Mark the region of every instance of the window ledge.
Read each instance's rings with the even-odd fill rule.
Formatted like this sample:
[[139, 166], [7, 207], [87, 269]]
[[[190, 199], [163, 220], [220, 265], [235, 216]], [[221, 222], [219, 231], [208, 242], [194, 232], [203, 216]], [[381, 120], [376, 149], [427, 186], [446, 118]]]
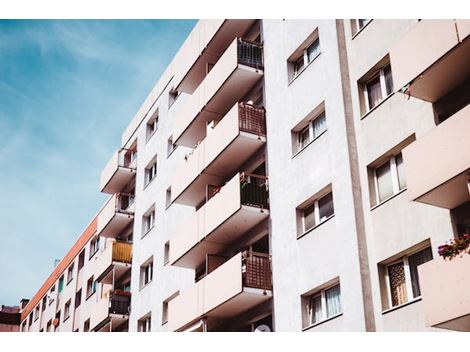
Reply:
[[325, 323], [337, 318], [343, 315], [342, 311], [341, 313], [338, 314], [331, 317], [325, 319], [316, 323], [310, 325], [302, 329], [302, 331], [306, 331], [310, 329]]
[[418, 302], [422, 300], [422, 296], [418, 296], [412, 300], [403, 304], [387, 309], [383, 311], [382, 310], [382, 315], [384, 315], [394, 311], [412, 304]]
[[67, 286], [73, 281], [73, 277], [71, 278], [67, 281], [66, 286]]
[[288, 87], [305, 71], [306, 71], [308, 67], [319, 58], [322, 52], [320, 52], [316, 57], [305, 66], [295, 75], [290, 79], [288, 83]]
[[362, 120], [365, 118], [380, 107], [382, 105], [393, 96], [395, 95], [395, 92], [392, 92], [375, 106], [371, 109], [362, 115], [360, 119]]
[[407, 187], [404, 188], [398, 192], [392, 195], [386, 199], [377, 204], [373, 206], [372, 206], [370, 210], [372, 211], [384, 204], [395, 198], [406, 191], [407, 189]]
[[96, 293], [96, 291], [95, 291], [91, 293], [86, 297], [86, 300], [85, 298], [86, 301]]
[[146, 136], [146, 144], [149, 142], [156, 133], [158, 130], [158, 126], [157, 129], [150, 134]]
[[141, 239], [145, 238], [151, 231], [152, 233], [152, 231], [155, 227], [155, 225], [153, 226], [143, 234], [141, 235]]
[[144, 285], [140, 287], [139, 292], [146, 288], [147, 287], [152, 283], [152, 280], [149, 281], [149, 282]]
[[63, 323], [67, 321], [70, 317], [70, 315], [68, 316], [63, 319]]
[[294, 158], [306, 149], [317, 140], [324, 134], [328, 131], [327, 130], [326, 128], [324, 131], [320, 133], [320, 134], [305, 145], [304, 147], [293, 154], [292, 159]]
[[352, 40], [358, 36], [361, 32], [373, 22], [373, 19], [370, 20], [370, 21], [355, 33], [351, 38], [351, 40]]
[[316, 225], [310, 229], [304, 232], [300, 235], [297, 236], [297, 239], [300, 239], [313, 231], [330, 220], [330, 219], [334, 218], [335, 214], [332, 215], [320, 223]]
[[155, 177], [151, 179], [148, 183], [144, 184], [143, 190], [146, 190], [147, 187], [153, 183], [153, 182], [157, 177], [157, 175], [155, 175]]

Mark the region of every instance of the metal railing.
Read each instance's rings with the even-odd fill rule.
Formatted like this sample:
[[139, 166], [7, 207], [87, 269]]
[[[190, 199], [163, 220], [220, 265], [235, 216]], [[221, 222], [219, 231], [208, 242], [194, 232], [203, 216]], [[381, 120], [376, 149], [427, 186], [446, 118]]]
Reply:
[[250, 104], [241, 102], [239, 104], [239, 127], [240, 131], [256, 134], [260, 136], [266, 136], [266, 128], [265, 109], [262, 107], [256, 107]]
[[130, 308], [131, 296], [130, 292], [125, 291], [121, 291], [115, 290], [111, 295], [109, 303], [109, 313], [111, 314], [128, 315], [130, 312]]
[[242, 278], [244, 287], [256, 288], [266, 290], [272, 290], [272, 280], [271, 257], [269, 254], [250, 251], [243, 251], [242, 254]]
[[125, 263], [129, 263], [129, 265], [132, 261], [132, 244], [126, 242], [116, 241], [112, 243], [112, 260], [115, 261]]
[[263, 69], [263, 49], [262, 44], [257, 43], [242, 39], [239, 38], [238, 41], [237, 46], [238, 62], [241, 64], [256, 68]]
[[240, 174], [240, 189], [241, 201], [242, 205], [251, 206], [260, 208], [265, 209], [269, 209], [269, 200], [268, 183], [268, 179], [266, 176], [256, 175], [245, 173]]

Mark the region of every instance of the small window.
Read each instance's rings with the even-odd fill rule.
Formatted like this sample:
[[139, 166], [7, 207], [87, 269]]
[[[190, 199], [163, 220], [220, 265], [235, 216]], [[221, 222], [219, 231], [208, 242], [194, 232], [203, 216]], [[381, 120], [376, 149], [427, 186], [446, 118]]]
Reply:
[[167, 157], [169, 157], [177, 147], [177, 145], [173, 142], [173, 138], [174, 137], [170, 136], [167, 142]]
[[87, 282], [87, 299], [95, 293], [97, 288], [97, 282], [95, 281], [93, 276], [89, 278]]
[[315, 325], [326, 320], [339, 315], [342, 313], [341, 292], [339, 283], [327, 286], [326, 288], [318, 290], [310, 294], [302, 296], [303, 327], [306, 328]]
[[167, 188], [166, 193], [166, 198], [165, 200], [166, 204], [166, 208], [167, 210], [170, 206], [172, 201], [171, 186]]
[[169, 263], [170, 243], [171, 242], [167, 241], [164, 246], [164, 259], [163, 264], [166, 265]]
[[418, 272], [418, 266], [433, 259], [431, 247], [426, 248], [410, 254], [403, 256], [399, 259], [389, 263], [381, 264], [382, 272], [384, 276], [383, 281], [387, 288], [386, 292], [387, 292], [386, 304], [384, 304], [384, 310], [405, 304], [421, 296]]
[[318, 37], [312, 41], [308, 40], [310, 43], [306, 45], [305, 42], [301, 47], [301, 48], [297, 50], [293, 57], [291, 57], [287, 64], [292, 67], [288, 70], [291, 72], [290, 76], [290, 80], [291, 80], [300, 74], [311, 62], [317, 58], [320, 53], [320, 42]]
[[356, 34], [357, 34], [366, 26], [373, 20], [371, 19], [351, 19], [351, 30], [353, 38]]
[[151, 332], [151, 313], [148, 313], [146, 316], [138, 320], [138, 331], [141, 332]]
[[46, 327], [46, 332], [51, 332], [52, 326], [52, 319], [51, 319], [47, 322]]
[[304, 234], [320, 224], [324, 222], [330, 218], [334, 215], [333, 194], [330, 190], [328, 193], [318, 198], [309, 201], [305, 204], [301, 206], [297, 209], [298, 216], [300, 217], [299, 222], [300, 227], [298, 232], [299, 236]]
[[63, 321], [66, 321], [70, 316], [70, 311], [71, 301], [70, 299], [65, 303], [64, 310], [64, 316]]
[[33, 317], [33, 313], [32, 311], [29, 315], [28, 326], [31, 326], [33, 323], [34, 315]]
[[85, 259], [85, 250], [81, 250], [83, 251], [79, 254], [78, 265], [78, 271], [79, 271], [83, 268]]
[[153, 206], [152, 208], [145, 213], [142, 219], [142, 237], [143, 237], [152, 230], [155, 224], [155, 207]]
[[53, 322], [54, 327], [54, 331], [57, 331], [59, 327], [60, 323], [61, 312], [59, 311], [58, 311], [55, 316], [55, 318]]
[[74, 263], [73, 263], [68, 267], [67, 274], [67, 285], [72, 281], [73, 277]]
[[157, 173], [157, 161], [156, 156], [147, 166], [145, 169], [145, 186], [146, 186], [156, 177]]
[[168, 321], [168, 310], [169, 302], [173, 299], [179, 295], [179, 291], [177, 291], [169, 297], [164, 301], [162, 303], [162, 319], [161, 321], [162, 325], [166, 324]]
[[404, 169], [402, 154], [398, 153], [388, 159], [380, 165], [374, 168], [372, 174], [374, 186], [372, 193], [373, 198], [371, 202], [372, 206], [379, 204], [398, 193], [406, 187], [406, 179]]
[[181, 94], [182, 93], [176, 90], [172, 89], [169, 92], [169, 102], [168, 107], [169, 109], [180, 96]]
[[98, 236], [91, 240], [90, 244], [90, 248], [89, 253], [90, 251], [89, 259], [90, 259], [98, 252], [100, 244], [100, 240], [99, 236]]
[[363, 113], [366, 113], [374, 108], [382, 102], [388, 96], [393, 93], [393, 84], [392, 73], [390, 64], [386, 64], [386, 65], [380, 68], [375, 70], [371, 73], [366, 75], [371, 77], [361, 81], [363, 96]]
[[75, 295], [75, 308], [77, 308], [81, 305], [82, 291], [81, 289], [77, 291]]
[[45, 311], [47, 303], [47, 295], [43, 297], [42, 300], [41, 311]]
[[308, 122], [306, 126], [302, 128], [299, 132], [293, 132], [296, 139], [296, 147], [295, 152], [298, 152], [307, 146], [312, 141], [319, 137], [322, 133], [326, 131], [326, 117], [324, 112], [317, 116], [312, 120]]
[[359, 31], [360, 30], [364, 27], [371, 21], [373, 20], [369, 19], [357, 19], [358, 27]]
[[40, 311], [40, 307], [39, 305], [35, 307], [34, 317], [34, 321], [37, 321], [35, 320], [39, 319]]
[[149, 260], [140, 267], [140, 274], [141, 280], [140, 287], [142, 288], [151, 282], [153, 277], [153, 258], [150, 258]]
[[59, 278], [58, 287], [58, 292], [59, 294], [63, 291], [64, 287], [64, 275], [63, 275]]
[[50, 290], [49, 295], [48, 305], [51, 305], [55, 300], [55, 285], [53, 285]]
[[85, 332], [89, 332], [90, 330], [90, 319], [88, 319], [84, 322], [84, 326], [83, 331]]
[[158, 110], [157, 110], [147, 123], [146, 128], [146, 139], [147, 141], [154, 135], [158, 128], [159, 124], [159, 115]]

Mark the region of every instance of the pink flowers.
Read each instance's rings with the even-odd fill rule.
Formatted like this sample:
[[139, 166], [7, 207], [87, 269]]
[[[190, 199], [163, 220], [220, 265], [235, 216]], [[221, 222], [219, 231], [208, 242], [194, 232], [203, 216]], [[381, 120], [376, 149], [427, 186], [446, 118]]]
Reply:
[[444, 258], [450, 260], [459, 255], [466, 253], [470, 255], [470, 234], [459, 235], [457, 238], [452, 239], [447, 243], [438, 247], [438, 254]]

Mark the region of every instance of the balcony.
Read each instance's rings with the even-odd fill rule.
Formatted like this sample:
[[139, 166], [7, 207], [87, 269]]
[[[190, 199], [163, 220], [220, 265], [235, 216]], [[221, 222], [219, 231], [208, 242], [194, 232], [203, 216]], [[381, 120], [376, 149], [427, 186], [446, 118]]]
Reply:
[[194, 285], [169, 302], [169, 313], [168, 322], [170, 331], [178, 331], [204, 317], [209, 327], [214, 322], [233, 317], [254, 307], [272, 297], [271, 257], [267, 254], [250, 252], [246, 251], [239, 253], [220, 266]]
[[441, 258], [437, 258], [418, 267], [420, 285], [425, 315], [425, 320], [426, 326], [463, 331], [470, 331], [470, 279], [468, 276], [468, 270], [470, 267], [470, 255], [464, 254], [463, 257], [456, 257], [450, 261], [446, 261]]
[[173, 135], [175, 143], [190, 147], [194, 146], [205, 137], [207, 123], [214, 120], [220, 120], [233, 106], [237, 102], [244, 97], [261, 78], [263, 73], [262, 45], [239, 39], [235, 39], [188, 100], [179, 113], [174, 125]]
[[216, 255], [220, 253], [256, 225], [269, 217], [269, 210], [267, 178], [263, 176], [250, 175], [237, 173], [226, 185], [215, 191], [213, 196], [179, 228], [171, 239], [170, 250], [170, 264], [194, 269], [205, 260], [207, 253]]
[[233, 174], [260, 148], [266, 143], [265, 109], [242, 103], [237, 103], [232, 108], [199, 145], [195, 149], [175, 175], [172, 185], [172, 201], [187, 205], [195, 206], [201, 203], [206, 196], [206, 184], [220, 186], [226, 178]]
[[469, 188], [467, 184], [470, 165], [470, 139], [468, 135], [470, 128], [470, 105], [467, 106], [440, 124], [426, 135], [418, 139], [403, 150], [403, 155], [406, 172], [408, 193], [411, 199], [417, 201], [449, 209], [453, 209], [459, 205], [470, 200]]
[[104, 297], [96, 304], [98, 304], [93, 311], [91, 318], [92, 331], [100, 332], [121, 331], [123, 326], [127, 324], [129, 318], [131, 299], [131, 293], [127, 291], [117, 290], [111, 290], [104, 294]]
[[129, 183], [135, 175], [136, 171], [136, 152], [128, 149], [122, 149], [115, 152], [101, 173], [100, 184], [100, 191], [104, 193], [115, 194], [113, 193], [121, 192]]
[[97, 276], [97, 281], [106, 284], [112, 284], [120, 279], [131, 268], [132, 256], [132, 244], [130, 243], [118, 241], [112, 241], [108, 240], [104, 249], [97, 258], [97, 260], [95, 272]]
[[217, 61], [234, 39], [243, 35], [252, 27], [256, 20], [252, 19], [227, 19], [223, 20], [200, 20], [196, 26], [195, 30], [191, 33], [181, 49], [185, 62], [176, 68], [178, 70], [175, 76], [175, 90], [191, 94], [203, 80], [207, 72], [207, 65], [216, 63]]
[[422, 20], [411, 29], [392, 49], [390, 53], [390, 58], [395, 87], [400, 88], [405, 87], [407, 93], [414, 97], [431, 102], [435, 102], [466, 80], [470, 75], [470, 41], [468, 37], [470, 30], [470, 20]]
[[98, 216], [97, 227], [97, 233], [103, 237], [115, 237], [133, 221], [134, 217], [134, 195], [118, 193], [111, 197], [102, 209]]

